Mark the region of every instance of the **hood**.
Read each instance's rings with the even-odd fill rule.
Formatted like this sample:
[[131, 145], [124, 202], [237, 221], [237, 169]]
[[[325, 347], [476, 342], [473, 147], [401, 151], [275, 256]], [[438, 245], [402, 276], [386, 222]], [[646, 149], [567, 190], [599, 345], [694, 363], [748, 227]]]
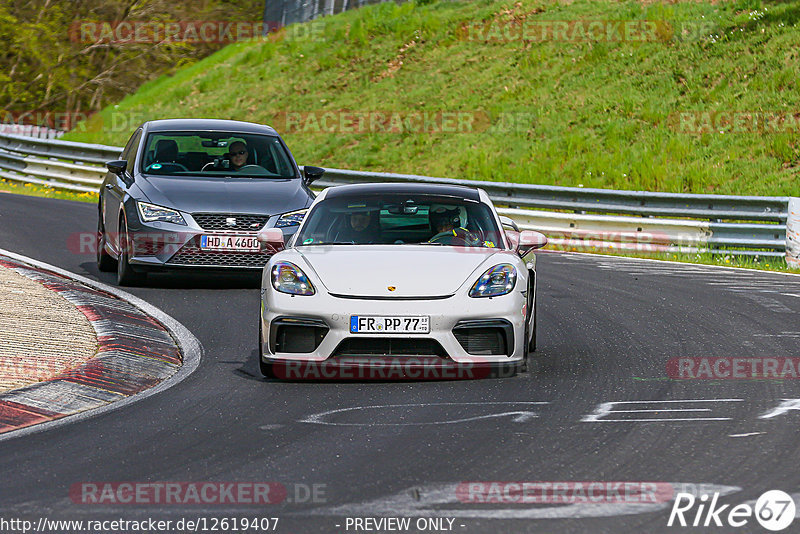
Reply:
[[152, 203], [190, 213], [207, 212], [267, 214], [273, 215], [307, 207], [314, 199], [304, 187], [300, 179], [224, 178], [165, 177], [148, 175], [140, 177], [137, 182], [145, 195]]
[[[471, 283], [483, 272], [475, 272], [485, 263], [487, 268], [493, 264], [492, 256], [500, 256], [495, 259], [497, 263], [514, 261], [505, 252], [489, 249], [467, 249], [445, 246], [379, 245], [364, 245], [358, 246], [337, 245], [333, 246], [308, 246], [295, 248], [325, 287], [331, 293], [342, 295], [364, 297], [408, 297], [453, 295], [467, 280]], [[395, 287], [396, 291], [388, 291], [389, 286]]]

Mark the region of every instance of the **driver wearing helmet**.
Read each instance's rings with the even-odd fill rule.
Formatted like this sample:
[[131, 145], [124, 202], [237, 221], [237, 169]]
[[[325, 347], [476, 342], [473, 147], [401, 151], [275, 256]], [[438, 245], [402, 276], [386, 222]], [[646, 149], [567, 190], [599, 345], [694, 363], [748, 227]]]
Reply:
[[482, 242], [479, 238], [462, 226], [465, 221], [462, 221], [461, 212], [461, 208], [456, 206], [437, 204], [432, 204], [429, 210], [429, 222], [431, 230], [434, 235], [428, 241], [446, 244], [475, 246]]
[[434, 235], [453, 230], [461, 227], [460, 215], [460, 211], [458, 207], [454, 206], [436, 205], [432, 205], [429, 211], [429, 221], [431, 229]]

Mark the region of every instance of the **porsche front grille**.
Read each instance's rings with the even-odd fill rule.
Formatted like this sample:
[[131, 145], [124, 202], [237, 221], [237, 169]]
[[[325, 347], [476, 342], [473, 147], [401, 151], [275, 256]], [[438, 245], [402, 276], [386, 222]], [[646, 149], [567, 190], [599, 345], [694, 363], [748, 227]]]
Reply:
[[331, 357], [374, 356], [390, 356], [394, 357], [413, 356], [434, 356], [438, 358], [448, 358], [440, 343], [432, 339], [396, 338], [351, 338], [341, 341]]

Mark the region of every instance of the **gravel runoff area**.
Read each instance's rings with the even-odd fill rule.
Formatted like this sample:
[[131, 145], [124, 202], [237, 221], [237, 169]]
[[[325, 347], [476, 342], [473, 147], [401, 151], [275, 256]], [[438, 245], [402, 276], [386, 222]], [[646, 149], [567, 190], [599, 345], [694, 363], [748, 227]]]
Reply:
[[97, 335], [86, 316], [57, 292], [6, 267], [0, 265], [0, 393], [52, 378], [85, 362], [96, 354], [98, 349]]

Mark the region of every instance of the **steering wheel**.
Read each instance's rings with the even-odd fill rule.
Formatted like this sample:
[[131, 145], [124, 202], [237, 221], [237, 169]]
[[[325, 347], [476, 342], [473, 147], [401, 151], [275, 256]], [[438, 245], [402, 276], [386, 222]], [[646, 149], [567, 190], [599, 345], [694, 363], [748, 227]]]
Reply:
[[183, 165], [179, 163], [171, 162], [154, 162], [146, 167], [143, 171], [148, 172], [154, 170], [164, 171], [169, 170], [171, 171], [176, 170], [186, 172], [189, 170]]
[[428, 240], [429, 243], [437, 243], [454, 245], [459, 246], [483, 246], [483, 241], [480, 233], [474, 233], [462, 227], [453, 229], [438, 233]]
[[244, 173], [251, 172], [255, 172], [266, 175], [266, 169], [259, 165], [253, 164], [250, 164], [242, 166], [236, 172]]
[[438, 243], [454, 245], [464, 246], [468, 245], [467, 239], [458, 234], [454, 233], [454, 230], [448, 230], [437, 234], [428, 240], [429, 243]]

